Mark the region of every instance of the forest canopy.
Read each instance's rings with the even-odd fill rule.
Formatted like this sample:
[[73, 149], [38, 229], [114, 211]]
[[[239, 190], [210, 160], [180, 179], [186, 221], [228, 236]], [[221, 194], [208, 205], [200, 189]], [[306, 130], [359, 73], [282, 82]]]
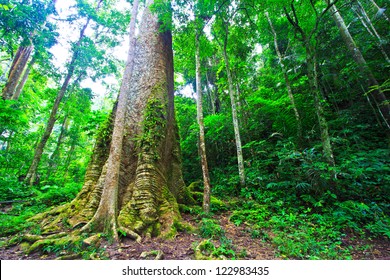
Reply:
[[[389, 258], [390, 218], [390, 101], [390, 20], [386, 0], [227, 1], [157, 0], [153, 1], [95, 0], [0, 0], [0, 235], [3, 252], [20, 250], [28, 256], [43, 251], [55, 258], [73, 255], [77, 258], [114, 258], [109, 250], [104, 250], [100, 240], [112, 246], [125, 241], [134, 246], [155, 238], [167, 240], [180, 236], [193, 241], [192, 259], [238, 259], [263, 258], [306, 259], [336, 259]], [[266, 256], [257, 255], [234, 235], [240, 230], [250, 239], [273, 252]]]

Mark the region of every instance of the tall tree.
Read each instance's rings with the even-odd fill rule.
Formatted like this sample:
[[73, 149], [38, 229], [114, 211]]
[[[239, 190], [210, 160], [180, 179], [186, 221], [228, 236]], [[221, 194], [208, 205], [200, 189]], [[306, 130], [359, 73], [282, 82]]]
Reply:
[[[60, 90], [59, 90], [55, 100], [48, 120], [43, 134], [35, 150], [34, 157], [32, 162], [26, 175], [25, 181], [31, 185], [35, 182], [37, 171], [41, 158], [44, 148], [52, 132], [55, 123], [57, 118], [57, 113], [59, 109], [60, 104], [67, 90], [69, 84], [73, 76], [75, 70], [75, 66], [76, 62], [79, 57], [80, 53], [80, 47], [84, 39], [86, 30], [91, 20], [91, 16], [88, 16], [85, 23], [81, 28], [77, 42], [76, 42], [72, 57], [67, 70], [67, 73], [63, 82]], [[102, 0], [98, 0], [97, 9], [101, 6]]]
[[237, 155], [237, 159], [238, 167], [240, 182], [240, 186], [243, 187], [245, 186], [245, 171], [241, 140], [237, 106], [237, 91], [236, 93], [230, 66], [229, 56], [227, 51], [229, 34], [229, 22], [222, 18], [221, 17], [221, 22], [223, 41], [221, 42], [218, 38], [216, 34], [214, 34], [215, 39], [217, 40], [221, 48], [222, 54], [223, 56], [228, 83], [228, 90], [230, 98], [232, 114], [233, 125], [234, 129], [235, 140]]
[[351, 35], [343, 19], [336, 6], [332, 5], [330, 8], [331, 10], [332, 16], [340, 32], [341, 36], [344, 41], [354, 60], [359, 67], [359, 69], [363, 77], [367, 77], [368, 82], [370, 86], [375, 87], [371, 95], [375, 103], [382, 118], [386, 125], [386, 127], [390, 129], [390, 105], [385, 95], [382, 90], [381, 90], [377, 81], [361, 52]]
[[135, 0], [133, 3], [129, 34], [130, 44], [126, 66], [121, 87], [119, 92], [116, 110], [109, 155], [106, 163], [107, 168], [110, 172], [106, 173], [102, 195], [99, 206], [94, 216], [89, 223], [94, 224], [108, 225], [113, 228], [105, 229], [102, 230], [111, 230], [115, 234], [117, 233], [116, 222], [118, 207], [117, 205], [120, 167], [122, 157], [123, 139], [125, 124], [125, 117], [126, 113], [128, 96], [127, 94], [130, 89], [130, 81], [133, 73], [135, 44], [135, 34], [136, 22], [138, 11], [139, 1]]
[[108, 173], [116, 172], [109, 163], [110, 154], [117, 149], [113, 136], [115, 128], [118, 103], [114, 108], [110, 119], [100, 132], [86, 176], [84, 186], [76, 198], [71, 202], [34, 218], [42, 224], [46, 232], [56, 231], [59, 227], [64, 226], [61, 221], [63, 217], [68, 218], [67, 222], [73, 227], [84, 225], [82, 230], [104, 232], [116, 238], [119, 231], [128, 236], [140, 239], [140, 235], [150, 236], [155, 235], [169, 235], [174, 233], [174, 223], [180, 219], [177, 202], [186, 202], [181, 170], [180, 153], [174, 110], [173, 95], [173, 63], [172, 38], [169, 30], [161, 30], [163, 19], [168, 18], [170, 9], [168, 1], [163, 1], [157, 11], [164, 11], [165, 15], [158, 15], [149, 11], [154, 1], [147, 1], [140, 25], [140, 31], [136, 43], [134, 54], [134, 66], [131, 77], [126, 76], [122, 83], [130, 86], [123, 88], [128, 99], [124, 126], [121, 153], [118, 186], [108, 185], [106, 179]]
[[314, 2], [310, 1], [310, 11], [306, 14], [313, 13], [314, 21], [309, 29], [302, 27], [294, 2], [290, 3], [289, 10], [285, 5], [284, 11], [287, 18], [297, 35], [305, 50], [307, 75], [312, 96], [313, 96], [315, 109], [320, 129], [323, 150], [325, 159], [331, 166], [335, 166], [335, 161], [332, 146], [330, 140], [328, 123], [325, 117], [323, 104], [325, 101], [321, 94], [318, 79], [318, 66], [316, 49], [318, 41], [318, 31], [319, 25], [323, 17], [326, 13], [333, 5], [334, 3], [327, 3], [325, 8], [319, 13]]
[[291, 105], [293, 109], [297, 125], [297, 134], [298, 142], [302, 143], [302, 123], [300, 115], [296, 105], [295, 99], [292, 90], [290, 81], [286, 67], [284, 64], [284, 56], [281, 52], [279, 48], [278, 37], [276, 31], [274, 27], [271, 19], [268, 13], [269, 12], [265, 12], [265, 15], [269, 23], [274, 39], [274, 44], [277, 55], [279, 59], [279, 63], [281, 67], [287, 90]]
[[[42, 1], [38, 1], [35, 3], [31, 3], [34, 12], [39, 14], [35, 16], [30, 16], [28, 8], [23, 8], [24, 3], [18, 3], [17, 9], [18, 8], [24, 12], [26, 18], [30, 17], [33, 19], [16, 19], [16, 20], [26, 21], [25, 25], [29, 25], [29, 27], [25, 27], [24, 32], [28, 32], [28, 36], [24, 38], [17, 50], [16, 54], [13, 59], [9, 72], [7, 81], [2, 91], [2, 95], [3, 99], [18, 99], [18, 98], [27, 78], [29, 71], [27, 66], [31, 55], [34, 50], [34, 41], [36, 36], [42, 36], [48, 34], [41, 34], [41, 29], [43, 30], [49, 16], [55, 12], [55, 5], [57, 0], [51, 0], [46, 7]], [[26, 36], [24, 33], [22, 36]], [[17, 24], [21, 23], [14, 23]]]
[[197, 116], [199, 128], [199, 141], [202, 171], [204, 184], [203, 210], [207, 214], [210, 210], [210, 188], [211, 190], [207, 159], [205, 139], [205, 132], [203, 112], [202, 97], [201, 71], [200, 52], [200, 42], [201, 30], [198, 29], [203, 29], [203, 25], [204, 24], [200, 23], [201, 27], [196, 26], [195, 43], [195, 50], [196, 72], [196, 81], [197, 103]]

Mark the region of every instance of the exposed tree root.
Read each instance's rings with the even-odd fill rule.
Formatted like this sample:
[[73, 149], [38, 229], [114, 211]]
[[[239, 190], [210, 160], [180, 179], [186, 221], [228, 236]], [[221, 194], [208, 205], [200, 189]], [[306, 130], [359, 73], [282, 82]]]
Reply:
[[164, 253], [160, 250], [152, 250], [154, 251], [146, 252], [142, 252], [140, 256], [140, 258], [145, 259], [149, 257], [150, 256], [155, 256], [154, 260], [162, 260], [164, 257]]

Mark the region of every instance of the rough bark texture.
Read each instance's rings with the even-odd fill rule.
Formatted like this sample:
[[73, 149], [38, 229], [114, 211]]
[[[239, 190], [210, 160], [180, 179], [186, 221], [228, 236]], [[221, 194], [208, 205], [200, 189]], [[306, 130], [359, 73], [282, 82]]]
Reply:
[[197, 116], [199, 128], [199, 138], [201, 162], [202, 170], [204, 184], [203, 211], [208, 214], [210, 210], [210, 180], [208, 168], [206, 151], [205, 140], [205, 133], [203, 113], [202, 97], [201, 78], [200, 53], [199, 33], [197, 33], [195, 37], [196, 53], [195, 52], [196, 68], [196, 81], [197, 103]]
[[3, 89], [2, 94], [3, 99], [11, 99], [15, 92], [16, 88], [18, 84], [21, 79], [23, 72], [26, 67], [28, 61], [33, 50], [33, 46], [20, 46], [18, 49], [16, 54], [13, 60], [9, 73], [6, 85]]
[[117, 231], [116, 224], [117, 210], [118, 183], [120, 170], [120, 166], [122, 154], [122, 147], [124, 131], [126, 110], [128, 97], [127, 95], [130, 89], [131, 85], [130, 83], [132, 75], [134, 62], [135, 43], [135, 30], [139, 1], [135, 0], [133, 3], [129, 35], [130, 41], [127, 61], [122, 83], [118, 96], [118, 100], [114, 125], [109, 156], [107, 162], [107, 168], [110, 172], [107, 173], [104, 183], [105, 187], [103, 190], [102, 195], [98, 209], [89, 224], [99, 228], [104, 231], [112, 231], [116, 235]]
[[384, 93], [379, 89], [379, 85], [377, 81], [368, 66], [360, 50], [355, 43], [342, 17], [334, 4], [331, 9], [332, 16], [340, 32], [341, 36], [344, 41], [354, 60], [357, 64], [363, 77], [367, 77], [369, 84], [369, 86], [373, 86], [377, 88], [371, 94], [382, 117], [386, 125], [386, 127], [390, 129], [390, 105]]
[[[37, 216], [33, 219], [40, 222], [45, 232], [53, 232], [68, 226], [74, 228], [84, 225], [82, 230], [104, 232], [115, 237], [116, 231], [139, 240], [141, 235], [150, 236], [173, 236], [175, 232], [174, 224], [181, 219], [177, 204], [186, 202], [185, 184], [182, 178], [178, 134], [174, 113], [173, 60], [171, 32], [159, 32], [160, 25], [157, 15], [153, 14], [146, 7], [140, 26], [140, 34], [135, 47], [133, 73], [129, 81], [123, 81], [130, 85], [126, 93], [128, 99], [127, 103], [117, 188], [113, 190], [105, 181], [107, 174], [111, 172], [107, 160], [114, 144], [112, 137], [117, 109], [116, 105], [110, 118], [104, 127], [100, 130], [92, 158], [86, 173], [84, 186], [72, 202]], [[99, 211], [100, 218], [94, 218]], [[107, 200], [110, 204], [102, 200]]]
[[300, 115], [296, 105], [294, 96], [291, 87], [290, 81], [288, 75], [287, 70], [284, 64], [283, 59], [284, 58], [279, 49], [278, 42], [277, 34], [274, 28], [271, 20], [267, 11], [265, 14], [271, 28], [272, 33], [273, 33], [275, 49], [279, 59], [279, 63], [280, 63], [283, 74], [284, 79], [286, 84], [287, 90], [291, 105], [293, 109], [295, 117], [297, 124], [297, 137], [300, 144], [302, 141], [302, 124]]

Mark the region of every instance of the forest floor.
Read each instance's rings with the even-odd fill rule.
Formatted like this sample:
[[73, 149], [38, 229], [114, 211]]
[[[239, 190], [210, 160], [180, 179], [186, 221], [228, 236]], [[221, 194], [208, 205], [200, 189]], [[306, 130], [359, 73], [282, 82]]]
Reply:
[[[159, 250], [163, 252], [163, 259], [168, 260], [190, 260], [194, 259], [194, 246], [205, 239], [196, 233], [178, 232], [176, 239], [168, 240], [156, 238], [143, 240], [141, 245], [128, 238], [124, 238], [119, 246], [104, 241], [100, 244], [103, 249], [102, 259], [123, 260], [138, 260], [145, 259], [140, 257], [143, 252], [150, 252]], [[279, 260], [277, 249], [273, 246], [271, 242], [253, 238], [250, 233], [250, 228], [244, 224], [237, 226], [229, 221], [230, 212], [223, 212], [212, 217], [219, 222], [224, 231], [224, 236], [232, 241], [232, 247], [236, 253], [236, 259], [253, 260]], [[374, 259], [390, 260], [390, 248], [388, 240], [382, 239], [363, 240], [347, 234], [343, 241], [343, 246], [351, 246], [360, 250], [352, 250], [352, 258], [356, 260], [367, 259], [376, 260]], [[36, 252], [26, 256], [18, 245], [8, 248], [0, 248], [0, 260], [26, 260], [37, 259], [46, 260], [55, 259], [58, 257], [53, 253], [48, 253]], [[194, 227], [197, 227], [199, 220], [195, 217], [188, 214], [184, 214], [183, 219]], [[217, 239], [211, 241], [217, 246], [221, 245]], [[147, 259], [152, 259], [155, 257], [151, 257]]]

